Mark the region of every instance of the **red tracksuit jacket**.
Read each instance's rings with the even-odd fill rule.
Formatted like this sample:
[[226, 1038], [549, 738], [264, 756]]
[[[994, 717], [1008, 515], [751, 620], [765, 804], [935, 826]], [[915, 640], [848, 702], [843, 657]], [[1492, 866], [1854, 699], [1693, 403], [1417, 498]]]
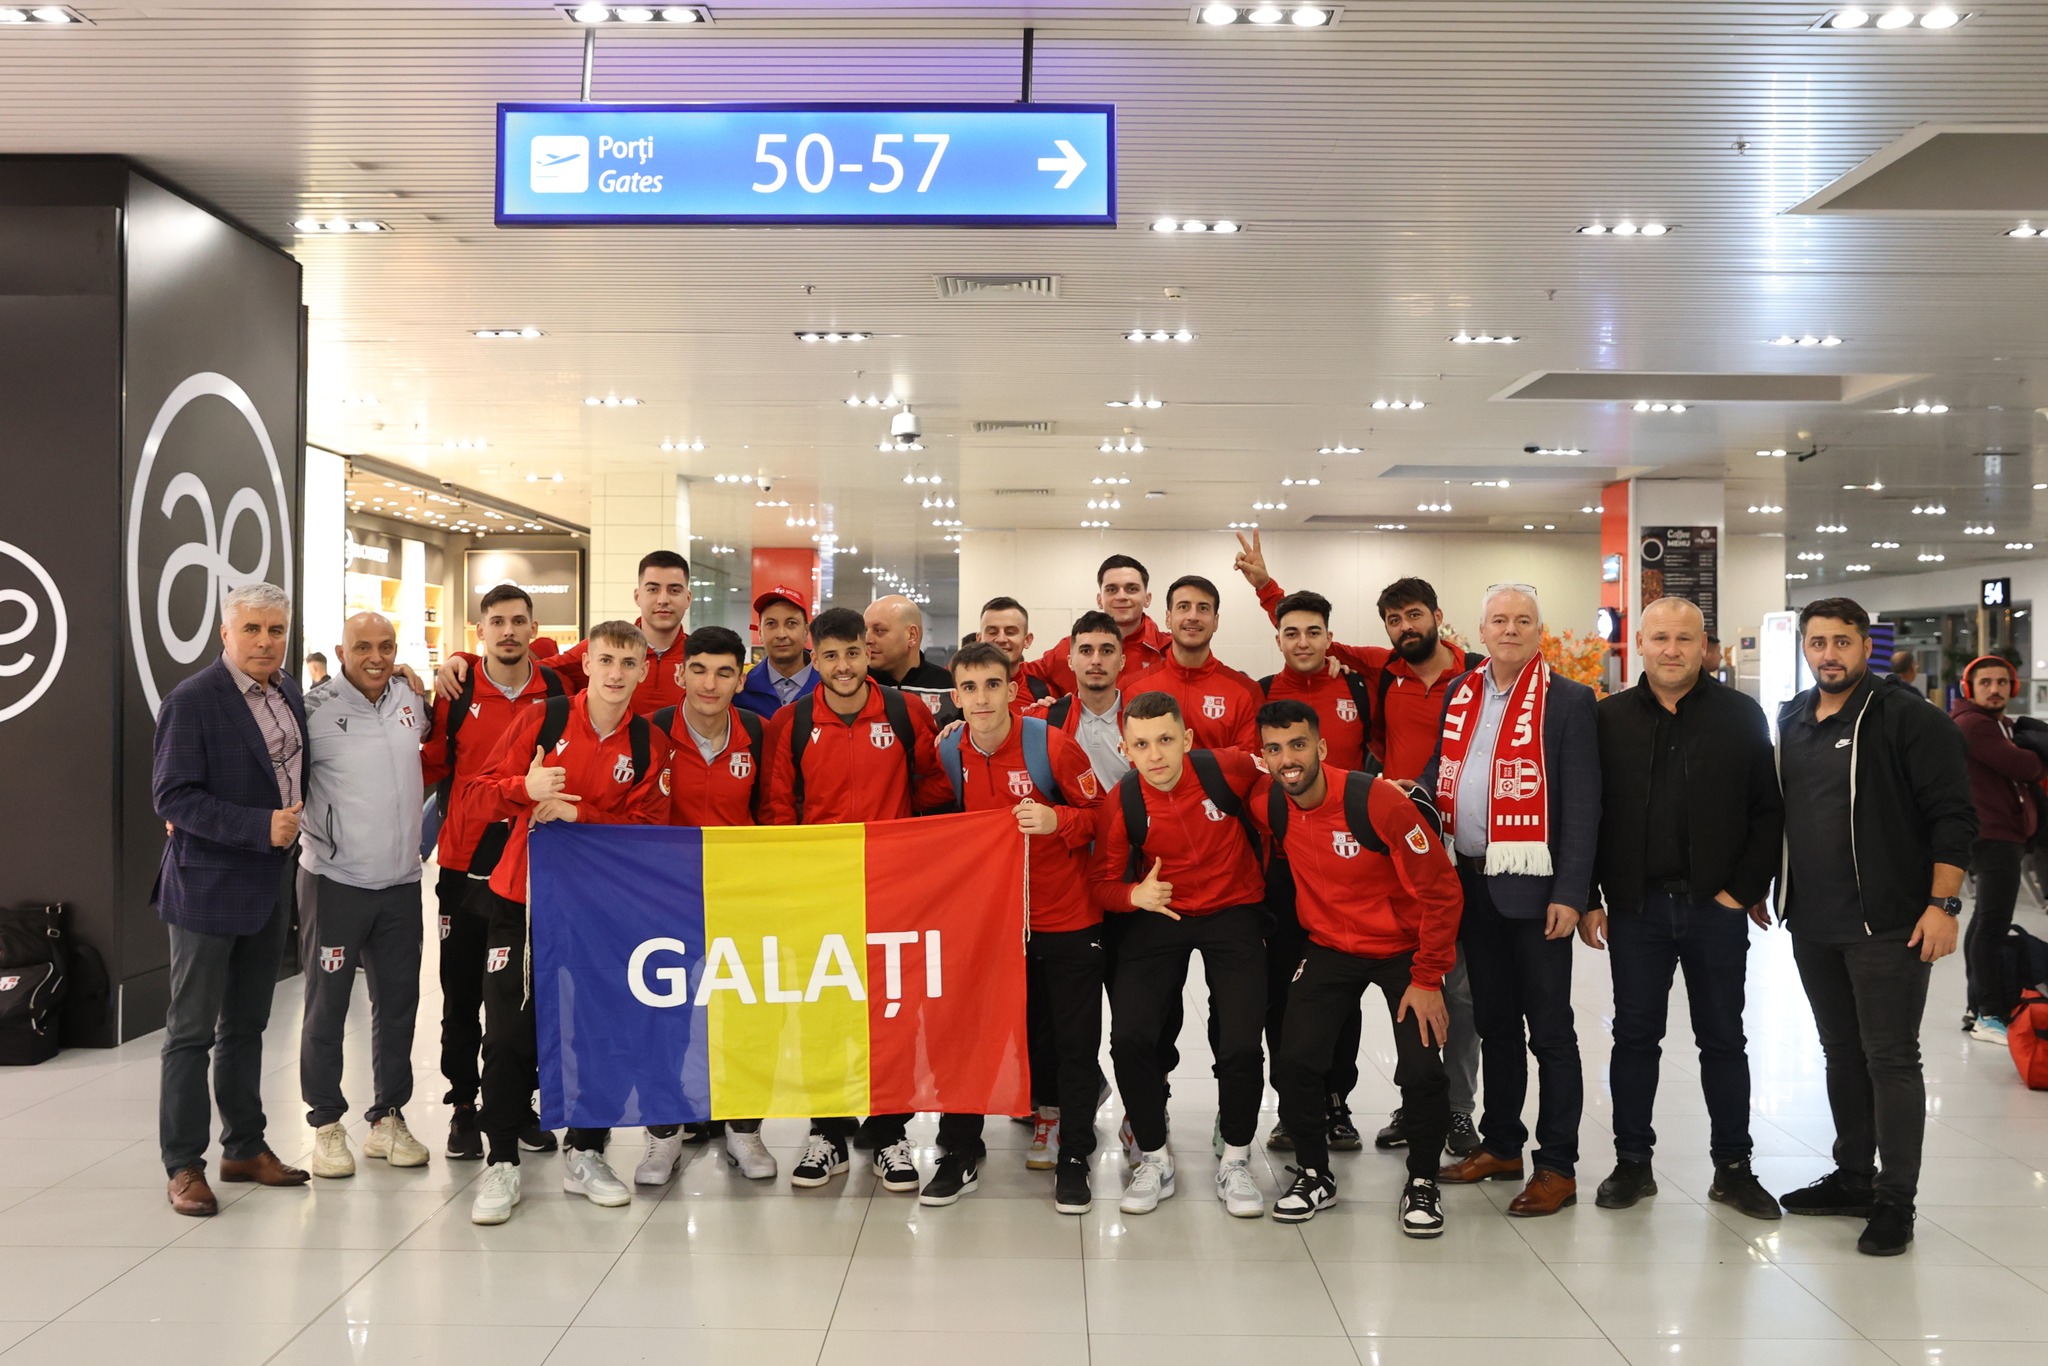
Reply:
[[1048, 755], [1064, 806], [1034, 782], [1023, 757], [1022, 726], [1013, 719], [1009, 736], [993, 755], [982, 755], [970, 735], [963, 735], [960, 747], [965, 811], [1008, 810], [1027, 797], [1053, 808], [1059, 824], [1054, 834], [1030, 839], [1028, 870], [1030, 926], [1033, 931], [1055, 932], [1089, 928], [1101, 923], [1102, 913], [1089, 894], [1086, 875], [1088, 852], [1095, 836], [1096, 813], [1102, 794], [1090, 761], [1080, 745], [1060, 731], [1048, 728]]
[[[706, 761], [679, 707], [670, 730], [662, 733], [671, 743], [670, 765], [670, 803], [665, 823], [675, 826], [708, 827], [750, 826], [757, 823], [756, 816], [764, 775], [757, 771], [745, 728], [729, 714], [726, 746], [710, 760]], [[764, 723], [763, 765], [767, 755]]]
[[[1171, 635], [1146, 616], [1136, 631], [1123, 639], [1119, 677], [1120, 684], [1153, 667], [1166, 655], [1171, 644]], [[1037, 659], [1025, 664], [1019, 674], [1041, 678], [1053, 686], [1056, 695], [1063, 696], [1076, 691], [1077, 683], [1071, 663], [1071, 637], [1058, 642]]]
[[[684, 696], [684, 643], [687, 632], [680, 632], [666, 650], [648, 650], [647, 670], [630, 703], [634, 715], [649, 715], [663, 707], [682, 704]], [[557, 656], [539, 661], [560, 673], [571, 693], [587, 690], [588, 682], [585, 666], [588, 644], [586, 640], [577, 643]]]
[[[1297, 889], [1296, 914], [1311, 940], [1329, 949], [1361, 958], [1385, 959], [1413, 951], [1411, 982], [1428, 990], [1440, 990], [1443, 975], [1454, 965], [1463, 900], [1458, 874], [1442, 845], [1425, 826], [1411, 800], [1388, 780], [1374, 780], [1367, 805], [1374, 828], [1389, 852], [1379, 855], [1364, 846], [1349, 828], [1342, 797], [1347, 771], [1325, 764], [1328, 789], [1322, 805], [1310, 811], [1290, 804], [1283, 844]], [[1258, 825], [1268, 832], [1269, 779], [1248, 805]]]
[[1342, 677], [1323, 672], [1305, 676], [1288, 666], [1273, 677], [1265, 698], [1272, 701], [1293, 700], [1305, 702], [1317, 712], [1322, 739], [1328, 744], [1327, 763], [1349, 771], [1362, 768], [1367, 746], [1367, 718], [1361, 717], [1350, 684]]
[[[669, 814], [669, 740], [661, 730], [650, 727], [649, 763], [637, 783], [632, 780], [630, 726], [624, 720], [610, 736], [600, 737], [588, 719], [586, 694], [574, 697], [567, 726], [555, 752], [544, 756], [543, 764], [568, 770], [565, 792], [578, 796], [576, 821], [594, 824], [664, 824]], [[523, 904], [527, 899], [527, 849], [532, 803], [525, 784], [544, 717], [545, 707], [530, 707], [507, 728], [486, 770], [470, 781], [465, 790], [488, 819], [510, 819], [512, 835], [488, 885], [498, 896]]]
[[830, 709], [823, 687], [812, 697], [813, 734], [803, 754], [805, 795], [801, 821], [797, 811], [790, 738], [796, 704], [784, 705], [770, 721], [763, 745], [768, 759], [768, 785], [761, 804], [759, 824], [771, 825], [847, 823], [909, 818], [918, 812], [944, 809], [952, 803], [952, 789], [936, 753], [936, 726], [927, 707], [906, 697], [908, 715], [915, 739], [914, 759], [917, 781], [913, 788], [883, 706], [879, 685], [870, 683], [863, 709], [849, 721]]
[[[1148, 814], [1148, 832], [1140, 858], [1140, 877], [1150, 870], [1155, 859], [1161, 860], [1160, 880], [1173, 884], [1172, 910], [1186, 918], [1264, 901], [1264, 876], [1241, 821], [1214, 807], [1189, 761], [1171, 792], [1162, 792], [1138, 778]], [[1130, 847], [1118, 793], [1106, 793], [1096, 816], [1096, 850], [1089, 874], [1094, 902], [1105, 910], [1132, 912], [1131, 883], [1124, 881]], [[1265, 776], [1250, 756], [1239, 751], [1221, 750], [1215, 752], [1226, 783], [1247, 804]]]
[[1119, 685], [1126, 705], [1146, 691], [1164, 691], [1174, 696], [1180, 705], [1185, 723], [1194, 735], [1194, 747], [1218, 750], [1235, 749], [1250, 755], [1259, 751], [1255, 715], [1265, 699], [1256, 682], [1212, 656], [1201, 668], [1188, 669], [1175, 662], [1170, 654], [1154, 668]]
[[[437, 862], [443, 870], [467, 872], [482, 834], [494, 819], [481, 815], [479, 801], [466, 790], [472, 780], [488, 769], [502, 736], [518, 717], [547, 700], [546, 682], [538, 667], [533, 668], [524, 691], [515, 699], [509, 699], [487, 678], [477, 676], [468, 715], [456, 739], [456, 753], [452, 769], [448, 757], [448, 713], [454, 698], [436, 698], [429, 735], [420, 748], [423, 776], [427, 788], [452, 778], [437, 844]], [[475, 656], [469, 656], [472, 670], [483, 666]]]

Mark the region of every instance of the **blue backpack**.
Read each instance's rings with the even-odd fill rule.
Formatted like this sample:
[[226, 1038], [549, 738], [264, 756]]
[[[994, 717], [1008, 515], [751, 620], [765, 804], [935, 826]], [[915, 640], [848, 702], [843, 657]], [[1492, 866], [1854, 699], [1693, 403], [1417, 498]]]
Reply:
[[[1048, 725], [1045, 719], [1025, 716], [1019, 720], [1025, 764], [1033, 783], [1056, 805], [1068, 805], [1054, 774], [1049, 755]], [[953, 789], [956, 803], [964, 809], [964, 770], [960, 750], [967, 731], [963, 725], [939, 742], [939, 755]]]

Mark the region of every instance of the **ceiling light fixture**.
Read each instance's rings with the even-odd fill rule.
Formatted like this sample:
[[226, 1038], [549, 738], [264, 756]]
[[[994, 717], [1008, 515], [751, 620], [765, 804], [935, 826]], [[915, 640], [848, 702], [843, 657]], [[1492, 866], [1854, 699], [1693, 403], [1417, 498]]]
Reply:
[[1155, 397], [1148, 399], [1135, 394], [1128, 400], [1111, 400], [1106, 403], [1107, 407], [1120, 409], [1129, 408], [1159, 409], [1165, 406], [1164, 401]]
[[1227, 529], [1231, 530], [1258, 529], [1259, 525], [1256, 521], [1242, 522], [1234, 521], [1227, 524]]
[[1241, 231], [1241, 225], [1233, 220], [1216, 220], [1212, 222], [1196, 219], [1177, 220], [1171, 217], [1161, 217], [1150, 225], [1152, 231], [1160, 233], [1174, 233], [1197, 234], [1211, 232], [1228, 235]]
[[1770, 449], [1759, 449], [1755, 452], [1758, 458], [1771, 458], [1782, 459], [1786, 457], [1787, 451], [1783, 448], [1774, 448]]
[[845, 400], [846, 406], [888, 409], [897, 406], [901, 401], [893, 393], [884, 397], [872, 393], [864, 399], [857, 395], [851, 395]]
[[2048, 234], [2028, 223], [2022, 223], [2014, 228], [2006, 231], [2001, 235], [2013, 238], [2025, 238], [2048, 237]]
[[1845, 525], [1824, 523], [1816, 526], [1816, 532], [1824, 534], [1833, 534], [1846, 533], [1848, 529]]
[[472, 331], [472, 336], [481, 339], [537, 339], [545, 335], [542, 330], [531, 326], [522, 328], [478, 329]]
[[1924, 563], [1936, 563], [1945, 562], [1945, 555], [1938, 553], [1922, 553], [1917, 556], [1918, 561]]
[[1825, 559], [1824, 553], [1820, 552], [1801, 552], [1797, 554], [1796, 558], [1801, 561], [1816, 562]]
[[1134, 437], [1119, 437], [1112, 443], [1109, 438], [1105, 437], [1098, 449], [1098, 453], [1144, 453], [1146, 449], [1141, 439]]
[[1108, 529], [1113, 524], [1106, 520], [1083, 520], [1078, 525], [1084, 529]]
[[1988, 524], [1978, 525], [1965, 525], [1962, 529], [1962, 535], [1995, 535], [1996, 531], [1994, 527]]
[[1841, 567], [1846, 572], [1869, 572], [1872, 567], [1868, 564], [1848, 564]]
[[1833, 347], [1842, 344], [1843, 338], [1830, 334], [1823, 336], [1804, 334], [1796, 337], [1789, 334], [1782, 334], [1777, 337], [1766, 339], [1766, 344], [1783, 347], [1791, 346], [1804, 347]]
[[473, 450], [480, 451], [489, 449], [489, 442], [482, 438], [450, 438], [444, 441], [444, 449], [452, 450], [469, 451]]
[[2034, 543], [2030, 542], [2007, 542], [2004, 547], [2008, 551], [2030, 551], [2035, 548]]
[[1086, 507], [1091, 511], [1102, 510], [1120, 510], [1121, 506], [1120, 500], [1115, 498], [1092, 498], [1087, 501]]
[[722, 473], [714, 475], [714, 484], [750, 485], [766, 491], [767, 481], [763, 476], [737, 473]]
[[1949, 406], [1941, 403], [1931, 403], [1923, 400], [1910, 406], [1896, 406], [1888, 411], [1896, 415], [1939, 415], [1950, 411]]
[[1386, 531], [1399, 531], [1407, 529], [1405, 523], [1393, 522], [1395, 523], [1380, 523], [1375, 525], [1375, 530]]
[[1370, 406], [1376, 410], [1421, 410], [1426, 406], [1421, 400], [1388, 400], [1380, 399], [1373, 402]]
[[1769, 503], [1749, 505], [1747, 511], [1753, 514], [1776, 514], [1784, 512], [1782, 506]]
[[925, 475], [907, 471], [902, 481], [905, 485], [938, 485], [942, 483], [942, 477], [935, 474]]
[[1871, 543], [1871, 548], [1883, 550], [1895, 550], [1900, 548], [1900, 543], [1893, 541], [1880, 541]]
[[1582, 448], [1560, 448], [1536, 447], [1531, 449], [1529, 453], [1539, 456], [1579, 456], [1585, 453]]
[[1301, 4], [1287, 10], [1273, 0], [1260, 0], [1256, 3], [1242, 6], [1222, 3], [1202, 3], [1194, 5], [1189, 12], [1190, 22], [1201, 27], [1249, 26], [1273, 28], [1286, 24], [1299, 29], [1313, 29], [1326, 27], [1340, 20], [1343, 10], [1341, 5], [1319, 4]]
[[1484, 332], [1474, 335], [1462, 331], [1449, 339], [1455, 344], [1513, 344], [1522, 339], [1518, 335], [1494, 335]]
[[688, 442], [665, 439], [660, 445], [660, 449], [666, 452], [684, 451], [699, 452], [704, 451], [704, 444], [700, 438]]
[[1659, 222], [1650, 222], [1639, 225], [1629, 220], [1624, 220], [1610, 227], [1600, 224], [1588, 224], [1575, 229], [1576, 233], [1589, 236], [1646, 237], [1660, 237], [1676, 230], [1677, 225], [1670, 225]]
[[622, 397], [614, 394], [601, 397], [595, 396], [587, 397], [584, 401], [585, 406], [598, 407], [633, 407], [640, 406], [642, 401], [636, 397]]
[[1935, 503], [1930, 503], [1923, 506], [1917, 504], [1911, 508], [1912, 515], [1923, 515], [1936, 516], [1945, 515], [1946, 511], [1945, 504]]
[[1287, 477], [1282, 479], [1281, 483], [1283, 487], [1299, 487], [1303, 486], [1312, 487], [1320, 486], [1320, 478], [1297, 478]]
[[877, 450], [882, 453], [904, 453], [921, 452], [924, 448], [921, 442], [909, 442], [884, 440], [878, 443]]
[[758, 509], [787, 508], [792, 505], [786, 500], [756, 500], [754, 506]]
[[1159, 329], [1148, 332], [1142, 329], [1134, 330], [1125, 334], [1126, 340], [1134, 342], [1176, 342], [1187, 343], [1195, 339], [1195, 334], [1183, 328], [1175, 332]]
[[1340, 443], [1335, 445], [1319, 448], [1317, 453], [1321, 455], [1346, 455], [1362, 453], [1361, 448], [1353, 447]]
[[1256, 501], [1251, 504], [1253, 511], [1263, 511], [1286, 510], [1288, 505], [1283, 501]]
[[379, 220], [353, 219], [338, 214], [323, 220], [309, 216], [293, 220], [292, 227], [301, 234], [386, 233], [393, 231], [388, 223]]
[[1787, 572], [1784, 577], [1788, 581], [1801, 581], [1808, 580], [1811, 576], [1806, 572]]
[[810, 331], [799, 331], [794, 334], [799, 340], [809, 343], [825, 342], [829, 343], [850, 342], [855, 343], [867, 341], [874, 335], [870, 332]]
[[927, 497], [921, 501], [920, 507], [926, 510], [953, 510], [956, 506], [956, 501], [950, 497]]
[[1687, 409], [1687, 405], [1675, 402], [1640, 400], [1633, 405], [1633, 411], [1640, 413], [1664, 413], [1683, 414]]
[[1418, 504], [1416, 510], [1420, 512], [1449, 512], [1453, 510], [1451, 504], [1447, 502]]
[[659, 8], [637, 5], [607, 5], [591, 1], [584, 3], [560, 4], [556, 8], [568, 21], [582, 25], [596, 25], [609, 23], [646, 24], [658, 19], [665, 23], [681, 25], [710, 24], [713, 20], [710, 8], [702, 5], [671, 5]]
[[963, 525], [962, 519], [952, 518], [954, 519], [932, 519], [931, 526], [941, 528], [957, 528]]

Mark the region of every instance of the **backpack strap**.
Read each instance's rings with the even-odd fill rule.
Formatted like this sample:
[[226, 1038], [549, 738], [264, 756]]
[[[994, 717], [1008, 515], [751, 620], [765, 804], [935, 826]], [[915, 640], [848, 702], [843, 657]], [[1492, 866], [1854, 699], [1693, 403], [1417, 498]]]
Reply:
[[793, 800], [798, 822], [802, 823], [805, 793], [804, 756], [814, 724], [814, 693], [807, 693], [791, 703], [792, 719], [790, 730], [790, 754], [792, 766]]
[[885, 685], [876, 685], [880, 687], [885, 716], [898, 741], [898, 746], [902, 753], [910, 789], [914, 793], [917, 778], [915, 748], [916, 733], [911, 722], [906, 696], [899, 690]]
[[1262, 695], [1270, 700], [1271, 687], [1277, 675], [1270, 674], [1257, 680], [1257, 684]]
[[649, 718], [651, 724], [673, 738], [674, 734], [674, 725], [679, 709], [676, 705], [672, 705], [656, 710]]
[[956, 804], [964, 808], [964, 775], [961, 746], [965, 730], [964, 726], [953, 731], [938, 742], [939, 757], [951, 784]]
[[460, 687], [449, 708], [446, 731], [447, 753], [451, 771], [455, 762], [457, 737], [468, 715], [468, 708], [474, 703], [477, 675], [483, 664], [480, 659], [466, 671]]
[[652, 728], [647, 717], [639, 715], [629, 717], [628, 727], [632, 769], [632, 784], [636, 786], [648, 772], [651, 764], [651, 742]]
[[[1370, 737], [1373, 712], [1372, 702], [1368, 697], [1364, 678], [1355, 671], [1348, 671], [1342, 674], [1358, 713], [1358, 719], [1366, 735]], [[1384, 667], [1380, 672], [1383, 679], [1387, 676]]]
[[1142, 850], [1149, 831], [1149, 818], [1145, 806], [1141, 777], [1134, 767], [1120, 778], [1117, 785], [1117, 795], [1130, 851], [1125, 870], [1125, 881], [1134, 883], [1142, 880]]
[[1342, 798], [1346, 820], [1352, 834], [1366, 849], [1383, 856], [1389, 852], [1389, 848], [1372, 823], [1369, 806], [1371, 792], [1376, 779], [1364, 773], [1355, 771], [1347, 774]]
[[1051, 726], [1065, 731], [1067, 721], [1072, 712], [1075, 699], [1074, 695], [1070, 694], [1053, 701], [1049, 707], [1045, 720]]
[[534, 664], [542, 678], [546, 695], [549, 699], [566, 696], [566, 688], [559, 674], [553, 669], [543, 665]]
[[1268, 823], [1272, 836], [1272, 848], [1276, 854], [1284, 853], [1284, 841], [1288, 823], [1290, 802], [1280, 784], [1276, 781], [1270, 785], [1268, 800]]
[[1027, 770], [1033, 782], [1041, 792], [1045, 793], [1053, 805], [1068, 805], [1066, 799], [1059, 785], [1051, 763], [1047, 722], [1042, 718], [1027, 717], [1022, 719], [1022, 748]]
[[1028, 695], [1035, 701], [1044, 699], [1051, 695], [1051, 686], [1045, 680], [1034, 675], [1025, 677], [1025, 682]]
[[564, 736], [571, 711], [571, 699], [564, 697], [550, 697], [543, 705], [543, 720], [537, 740], [538, 746], [545, 752], [551, 752]]

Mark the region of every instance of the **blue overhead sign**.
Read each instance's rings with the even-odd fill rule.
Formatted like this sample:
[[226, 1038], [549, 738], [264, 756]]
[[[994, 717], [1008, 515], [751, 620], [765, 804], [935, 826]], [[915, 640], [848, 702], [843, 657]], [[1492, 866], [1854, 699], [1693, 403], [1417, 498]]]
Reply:
[[1116, 222], [1114, 107], [1110, 105], [996, 104], [503, 104], [498, 105], [496, 221], [501, 225], [668, 224], [790, 224], [1006, 226], [1112, 225]]

